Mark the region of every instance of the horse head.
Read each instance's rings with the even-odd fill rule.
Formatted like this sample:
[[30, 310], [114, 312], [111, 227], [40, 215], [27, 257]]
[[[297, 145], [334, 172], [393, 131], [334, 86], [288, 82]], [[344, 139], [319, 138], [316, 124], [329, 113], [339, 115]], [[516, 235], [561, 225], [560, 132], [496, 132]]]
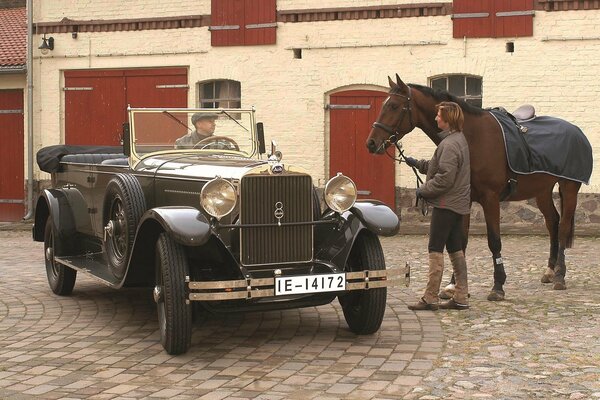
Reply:
[[383, 103], [381, 111], [375, 123], [373, 123], [371, 131], [367, 139], [366, 145], [370, 153], [383, 153], [387, 147], [401, 139], [405, 135], [414, 129], [413, 117], [411, 107], [411, 88], [401, 80], [398, 74], [396, 74], [396, 83], [388, 76], [390, 88], [388, 97]]

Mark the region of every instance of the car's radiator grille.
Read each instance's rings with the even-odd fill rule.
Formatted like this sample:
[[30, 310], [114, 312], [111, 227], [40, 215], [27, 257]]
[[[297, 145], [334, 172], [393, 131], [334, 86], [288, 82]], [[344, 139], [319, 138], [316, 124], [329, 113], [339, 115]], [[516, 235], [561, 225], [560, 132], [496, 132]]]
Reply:
[[[297, 174], [286, 174], [284, 175], [252, 175], [242, 178], [240, 186], [241, 196], [240, 223], [245, 224], [277, 224], [279, 215], [281, 224], [296, 222], [312, 222], [312, 181], [310, 176]], [[313, 234], [313, 226], [309, 224], [294, 226], [248, 227], [240, 229], [241, 255], [242, 264], [248, 266], [262, 264], [272, 264], [308, 261], [312, 259]]]

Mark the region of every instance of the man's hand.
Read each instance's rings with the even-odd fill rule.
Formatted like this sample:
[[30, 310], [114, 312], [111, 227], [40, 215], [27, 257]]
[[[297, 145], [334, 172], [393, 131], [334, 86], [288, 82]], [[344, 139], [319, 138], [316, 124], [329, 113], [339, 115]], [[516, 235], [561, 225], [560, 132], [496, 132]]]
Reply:
[[417, 167], [418, 160], [412, 157], [405, 157], [405, 163], [410, 167]]

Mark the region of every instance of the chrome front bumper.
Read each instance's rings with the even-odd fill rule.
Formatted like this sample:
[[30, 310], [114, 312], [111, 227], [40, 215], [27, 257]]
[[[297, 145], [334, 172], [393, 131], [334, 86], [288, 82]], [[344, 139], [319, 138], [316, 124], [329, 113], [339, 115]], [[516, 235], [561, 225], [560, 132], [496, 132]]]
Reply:
[[[249, 299], [269, 297], [285, 298], [287, 296], [275, 296], [275, 277], [263, 278], [252, 278], [239, 280], [196, 282], [198, 281], [190, 281], [188, 276], [186, 282], [189, 293], [188, 300], [193, 301], [216, 301], [242, 299]], [[393, 270], [367, 270], [355, 272], [345, 272], [346, 286], [344, 291], [339, 291], [339, 293], [354, 290], [366, 290], [391, 286], [397, 284], [404, 275], [406, 280], [405, 272], [395, 269]], [[318, 293], [333, 293], [324, 291]]]

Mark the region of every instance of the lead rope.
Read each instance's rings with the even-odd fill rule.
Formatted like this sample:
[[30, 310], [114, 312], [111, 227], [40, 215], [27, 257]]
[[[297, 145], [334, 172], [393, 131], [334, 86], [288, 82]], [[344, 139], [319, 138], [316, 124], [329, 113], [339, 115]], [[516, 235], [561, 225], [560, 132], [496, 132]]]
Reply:
[[[397, 158], [389, 154], [387, 147], [385, 152], [387, 156], [396, 161], [400, 163], [402, 162], [406, 163], [406, 158], [403, 151], [401, 141], [392, 141], [392, 142], [398, 150], [400, 157], [401, 158]], [[419, 203], [419, 197], [416, 196], [415, 207], [419, 207], [422, 215], [427, 217], [428, 213], [428, 208], [427, 203], [423, 197]], [[416, 188], [419, 189], [423, 182], [415, 166], [410, 166], [415, 176], [416, 180]]]

